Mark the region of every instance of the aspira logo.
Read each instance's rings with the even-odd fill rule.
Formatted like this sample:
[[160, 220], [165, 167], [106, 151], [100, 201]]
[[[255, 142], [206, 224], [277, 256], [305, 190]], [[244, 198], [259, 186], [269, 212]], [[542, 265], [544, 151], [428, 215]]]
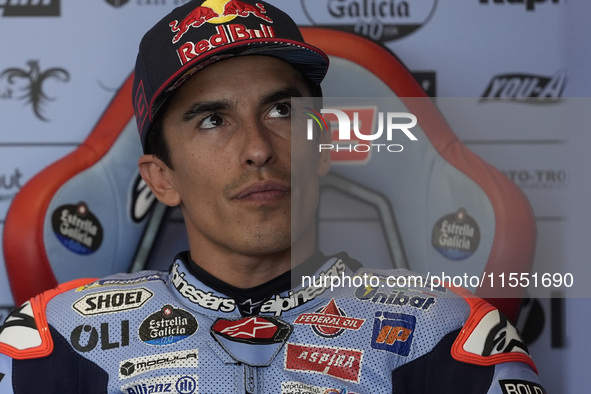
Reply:
[[338, 161], [363, 162], [369, 160], [372, 152], [401, 153], [405, 148], [401, 143], [393, 143], [400, 140], [419, 141], [410, 129], [417, 125], [417, 117], [409, 112], [377, 112], [376, 107], [352, 109], [322, 109], [318, 112], [311, 108], [306, 107], [304, 113], [310, 117], [307, 121], [307, 140], [313, 140], [315, 124], [322, 132], [327, 130], [331, 132], [332, 140], [331, 144], [319, 144], [319, 151], [330, 150], [332, 161]]

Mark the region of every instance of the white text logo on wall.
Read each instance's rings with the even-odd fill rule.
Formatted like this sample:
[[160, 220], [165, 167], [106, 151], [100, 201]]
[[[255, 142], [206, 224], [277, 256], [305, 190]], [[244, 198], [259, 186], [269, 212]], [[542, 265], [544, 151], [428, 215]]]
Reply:
[[17, 167], [14, 171], [7, 173], [0, 173], [0, 202], [10, 202], [22, 186], [21, 181], [22, 174]]
[[413, 142], [418, 140], [411, 130], [417, 123], [416, 115], [406, 112], [378, 112], [375, 107], [339, 109], [322, 109], [318, 112], [311, 108], [306, 107], [304, 113], [308, 116], [306, 128], [306, 137], [308, 141], [314, 140], [314, 130], [316, 126], [323, 132], [329, 131], [332, 137], [331, 144], [322, 143], [318, 145], [319, 152], [326, 150], [331, 151], [331, 157], [333, 161], [366, 162], [370, 157], [372, 152], [399, 153], [404, 150], [404, 145], [399, 142]]
[[416, 31], [428, 22], [434, 13], [437, 5], [437, 0], [410, 0], [406, 1], [398, 0], [301, 0], [303, 9], [310, 21], [317, 26], [328, 27], [353, 33], [364, 36], [376, 41], [385, 42], [396, 40], [406, 36]]
[[0, 0], [0, 15], [4, 17], [53, 17], [60, 16], [60, 0]]
[[524, 73], [510, 73], [497, 75], [493, 77], [485, 89], [482, 95], [482, 101], [503, 100], [520, 101], [530, 103], [547, 103], [559, 99], [562, 95], [567, 83], [566, 70], [559, 70], [552, 75], [540, 75]]
[[44, 114], [44, 108], [48, 102], [55, 100], [55, 97], [48, 96], [44, 89], [44, 83], [49, 79], [64, 83], [70, 81], [70, 76], [69, 72], [62, 68], [55, 67], [44, 70], [39, 66], [39, 61], [35, 60], [28, 60], [26, 68], [11, 67], [0, 71], [0, 99], [5, 100], [13, 99], [23, 101], [26, 105], [30, 105], [36, 117], [44, 122], [49, 120]]

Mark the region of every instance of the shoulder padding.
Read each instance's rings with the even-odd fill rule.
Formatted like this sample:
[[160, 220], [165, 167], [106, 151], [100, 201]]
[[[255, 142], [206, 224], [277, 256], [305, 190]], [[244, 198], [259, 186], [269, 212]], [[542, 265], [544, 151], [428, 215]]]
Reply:
[[26, 302], [12, 312], [6, 319], [3, 326], [0, 329], [0, 353], [3, 353], [15, 359], [28, 359], [44, 357], [52, 353], [53, 349], [53, 341], [51, 337], [46, 315], [46, 306], [51, 299], [60, 294], [70, 290], [88, 284], [96, 279], [78, 279], [62, 284], [55, 288], [40, 294]]
[[527, 364], [537, 373], [535, 365], [523, 340], [517, 330], [509, 321], [503, 313], [483, 299], [474, 296], [466, 290], [462, 291], [454, 288], [452, 290], [462, 296], [470, 306], [470, 314], [463, 328], [456, 339], [451, 350], [452, 357], [458, 361], [479, 365], [488, 366], [506, 362], [523, 362]]

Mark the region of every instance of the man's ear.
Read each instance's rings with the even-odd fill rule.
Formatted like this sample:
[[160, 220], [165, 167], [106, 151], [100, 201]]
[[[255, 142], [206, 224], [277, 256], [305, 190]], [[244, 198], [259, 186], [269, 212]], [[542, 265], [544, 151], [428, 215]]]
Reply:
[[172, 171], [164, 162], [153, 155], [147, 154], [140, 157], [138, 164], [140, 173], [142, 177], [157, 199], [164, 204], [172, 207], [180, 205], [180, 197], [178, 193], [175, 189], [171, 181]]
[[[318, 173], [321, 177], [325, 175], [329, 172], [331, 165], [331, 160], [330, 156], [331, 150], [329, 149], [319, 149]], [[331, 132], [327, 130], [319, 130], [318, 147], [324, 146], [321, 144], [331, 144], [332, 140]]]

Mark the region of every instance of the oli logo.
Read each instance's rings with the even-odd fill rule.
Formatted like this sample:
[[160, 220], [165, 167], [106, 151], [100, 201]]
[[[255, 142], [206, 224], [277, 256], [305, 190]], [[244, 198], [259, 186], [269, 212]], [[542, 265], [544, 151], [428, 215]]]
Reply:
[[[415, 115], [405, 112], [377, 112], [375, 107], [352, 109], [321, 109], [320, 113], [305, 106], [305, 114], [312, 118], [307, 120], [307, 140], [314, 140], [314, 123], [318, 124], [321, 130], [330, 130], [332, 137], [332, 144], [319, 144], [319, 151], [330, 150], [332, 160], [338, 162], [363, 162], [368, 161], [372, 151], [381, 152], [397, 153], [404, 151], [404, 146], [397, 143], [391, 144], [395, 136], [402, 132], [411, 142], [419, 139], [409, 130], [417, 125], [417, 119]], [[383, 138], [384, 134], [388, 143], [377, 143], [378, 139]], [[332, 115], [329, 122], [325, 119], [324, 114]], [[377, 130], [375, 125], [377, 119]]]

